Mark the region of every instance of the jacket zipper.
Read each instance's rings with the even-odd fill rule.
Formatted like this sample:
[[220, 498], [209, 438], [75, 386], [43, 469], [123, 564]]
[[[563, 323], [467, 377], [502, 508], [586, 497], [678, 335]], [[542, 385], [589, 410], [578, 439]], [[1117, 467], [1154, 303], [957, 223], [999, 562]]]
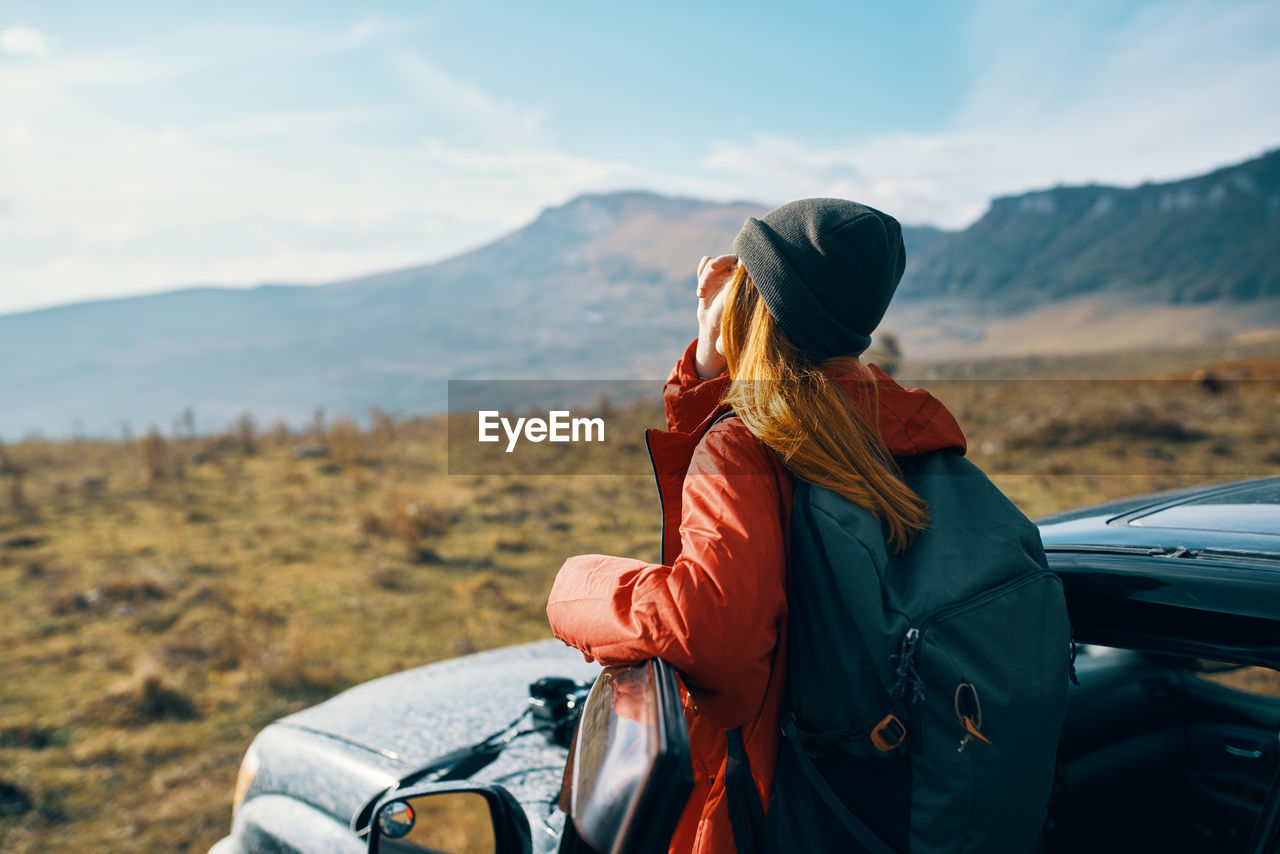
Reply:
[[662, 487], [652, 449], [649, 432], [646, 430], [644, 434], [646, 449], [650, 462], [659, 501], [659, 509], [661, 522], [658, 560], [658, 564], [665, 564], [666, 560], [665, 549], [665, 540], [666, 520]]
[[929, 613], [905, 631], [897, 659], [897, 680], [891, 692], [895, 699], [902, 698], [913, 704], [924, 701], [925, 694], [921, 678], [917, 671], [915, 659], [920, 642], [924, 634], [932, 625], [1046, 576], [1058, 577], [1054, 570], [1038, 569], [986, 590], [967, 599]]
[[[645, 430], [644, 436], [647, 452], [653, 473], [655, 485], [658, 494], [661, 519], [661, 525], [658, 563], [666, 564], [665, 545], [666, 520], [664, 500], [662, 487], [650, 440], [649, 430]], [[710, 426], [713, 426], [722, 419], [736, 415], [735, 411], [731, 408], [716, 417]]]

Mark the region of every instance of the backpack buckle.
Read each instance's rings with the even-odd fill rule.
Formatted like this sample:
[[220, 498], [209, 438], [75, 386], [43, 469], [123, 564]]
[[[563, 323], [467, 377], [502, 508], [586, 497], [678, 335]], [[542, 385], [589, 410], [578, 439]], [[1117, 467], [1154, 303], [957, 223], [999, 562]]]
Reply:
[[890, 713], [871, 729], [870, 739], [874, 747], [881, 752], [890, 752], [901, 746], [907, 735], [907, 731], [904, 725], [894, 714]]

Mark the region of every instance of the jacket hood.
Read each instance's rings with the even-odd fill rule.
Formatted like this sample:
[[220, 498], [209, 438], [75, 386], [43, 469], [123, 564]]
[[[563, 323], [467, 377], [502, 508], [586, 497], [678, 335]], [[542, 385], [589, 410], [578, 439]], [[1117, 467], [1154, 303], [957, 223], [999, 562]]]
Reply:
[[[946, 448], [953, 448], [964, 454], [967, 448], [967, 442], [955, 418], [938, 399], [924, 389], [902, 387], [877, 366], [871, 363], [868, 367], [875, 380], [878, 424], [883, 441], [894, 456], [913, 456]], [[867, 380], [861, 374], [850, 371], [830, 375], [855, 401], [867, 401]]]

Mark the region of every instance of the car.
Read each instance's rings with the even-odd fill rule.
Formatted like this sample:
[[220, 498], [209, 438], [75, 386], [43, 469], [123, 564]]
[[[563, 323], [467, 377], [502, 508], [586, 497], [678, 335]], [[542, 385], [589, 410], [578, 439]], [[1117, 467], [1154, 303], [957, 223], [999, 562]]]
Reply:
[[[1280, 476], [1163, 492], [1057, 514], [1037, 520], [1050, 565], [1063, 580], [1078, 651], [1045, 832], [1048, 851], [1273, 852], [1280, 826], [1280, 695], [1269, 675], [1280, 665]], [[248, 749], [237, 781], [231, 832], [210, 854], [286, 851], [662, 851], [687, 797], [687, 746], [673, 672], [661, 662], [603, 670], [553, 639], [449, 660], [370, 681], [265, 727]], [[580, 720], [572, 758], [566, 745], [576, 715]], [[415, 841], [429, 827], [444, 836]]]

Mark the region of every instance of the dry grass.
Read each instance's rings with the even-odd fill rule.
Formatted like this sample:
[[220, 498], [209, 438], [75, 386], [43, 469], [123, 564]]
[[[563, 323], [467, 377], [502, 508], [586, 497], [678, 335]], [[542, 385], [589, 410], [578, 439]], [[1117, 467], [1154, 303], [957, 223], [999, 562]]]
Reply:
[[[374, 431], [357, 431], [335, 418], [322, 433], [303, 437], [275, 428], [248, 441], [244, 421], [221, 437], [148, 437], [131, 441], [22, 442], [4, 447], [6, 466], [0, 477], [0, 802], [0, 850], [206, 850], [229, 826], [230, 796], [239, 759], [255, 732], [271, 720], [374, 676], [475, 650], [546, 637], [544, 597], [561, 559], [569, 552], [605, 550], [652, 555], [658, 531], [650, 477], [565, 478], [508, 493], [511, 478], [447, 476], [444, 425], [433, 419], [394, 422], [385, 417]], [[606, 502], [623, 529], [598, 531], [573, 519], [574, 508]], [[22, 501], [11, 501], [20, 468]]]
[[[0, 457], [0, 818], [0, 850], [203, 851], [226, 831], [238, 759], [256, 731], [270, 721], [363, 680], [441, 658], [547, 636], [544, 599], [563, 557], [584, 551], [655, 557], [660, 523], [650, 474], [527, 476], [448, 474], [444, 425], [438, 418], [396, 422], [382, 414], [368, 432], [338, 418], [298, 437], [278, 425], [260, 435], [247, 418], [222, 437], [148, 436], [139, 441], [27, 441], [3, 447]], [[1187, 483], [1280, 471], [1280, 431], [1275, 430], [1275, 387], [1250, 380], [1215, 394], [1194, 383], [930, 383], [967, 429], [972, 456], [1029, 515]], [[596, 454], [644, 453], [640, 430], [661, 418], [653, 402], [635, 407], [612, 406], [610, 424], [623, 443]], [[1266, 359], [1250, 364], [1253, 377], [1280, 364]]]

